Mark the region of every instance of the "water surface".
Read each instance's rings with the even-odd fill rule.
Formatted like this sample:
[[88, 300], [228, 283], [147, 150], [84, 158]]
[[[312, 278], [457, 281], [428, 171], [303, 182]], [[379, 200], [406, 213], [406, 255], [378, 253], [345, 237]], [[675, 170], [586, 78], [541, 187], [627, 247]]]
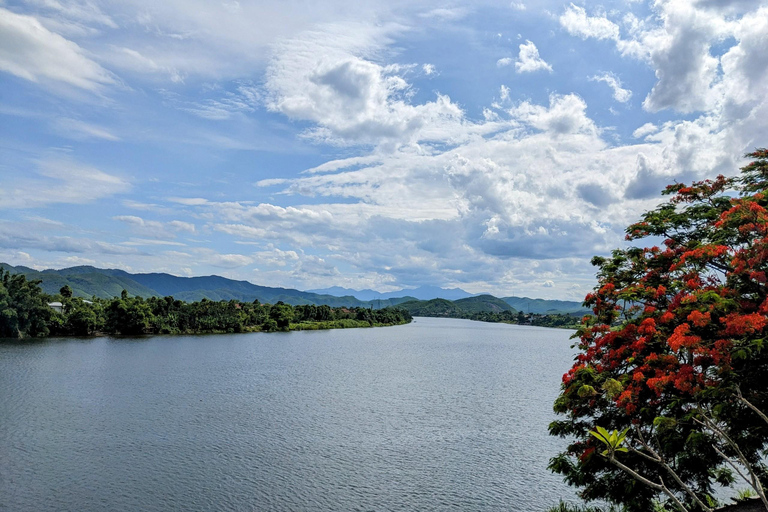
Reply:
[[0, 344], [0, 510], [19, 511], [185, 510], [287, 511], [402, 510], [538, 511], [574, 493], [546, 469], [547, 462], [563, 445], [546, 434], [561, 376], [571, 364], [570, 331], [456, 320], [417, 318], [413, 324], [396, 327], [283, 333], [133, 338], [55, 339], [40, 342]]

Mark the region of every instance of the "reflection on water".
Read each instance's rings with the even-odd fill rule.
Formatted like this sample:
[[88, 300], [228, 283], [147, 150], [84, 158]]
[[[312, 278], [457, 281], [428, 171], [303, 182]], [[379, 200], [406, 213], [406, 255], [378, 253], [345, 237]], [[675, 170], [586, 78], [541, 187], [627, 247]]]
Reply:
[[0, 511], [203, 510], [474, 510], [536, 511], [573, 496], [573, 491], [546, 470], [547, 461], [563, 444], [546, 434], [561, 376], [571, 364], [570, 331], [482, 323], [459, 320], [418, 318], [412, 325], [383, 328], [283, 333], [140, 338], [52, 339], [41, 343], [0, 344]]

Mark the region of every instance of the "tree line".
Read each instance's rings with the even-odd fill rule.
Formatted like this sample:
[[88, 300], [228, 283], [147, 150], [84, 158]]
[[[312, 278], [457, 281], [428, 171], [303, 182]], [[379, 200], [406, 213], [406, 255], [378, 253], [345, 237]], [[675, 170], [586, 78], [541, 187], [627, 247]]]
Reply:
[[480, 312], [468, 313], [460, 318], [463, 318], [479, 321], [497, 323], [505, 323], [521, 325], [529, 325], [542, 327], [559, 328], [577, 328], [580, 322], [581, 316], [576, 316], [565, 313], [560, 313], [540, 314], [530, 313], [526, 314], [521, 311], [503, 311], [501, 312]]
[[[0, 268], [0, 338], [17, 338], [51, 336], [85, 336], [102, 333], [127, 335], [261, 332], [393, 325], [407, 323], [412, 319], [408, 311], [391, 307], [375, 310], [360, 307], [350, 308], [333, 308], [329, 306], [303, 305], [293, 306], [280, 302], [273, 304], [263, 304], [256, 300], [252, 302], [203, 300], [189, 303], [170, 297], [132, 297], [125, 291], [118, 297], [107, 299], [94, 298], [87, 300], [74, 296], [68, 286], [63, 287], [58, 295], [48, 295], [42, 292], [39, 281], [29, 281], [21, 274], [12, 274]], [[53, 302], [61, 302], [62, 307], [55, 310], [48, 305]]]

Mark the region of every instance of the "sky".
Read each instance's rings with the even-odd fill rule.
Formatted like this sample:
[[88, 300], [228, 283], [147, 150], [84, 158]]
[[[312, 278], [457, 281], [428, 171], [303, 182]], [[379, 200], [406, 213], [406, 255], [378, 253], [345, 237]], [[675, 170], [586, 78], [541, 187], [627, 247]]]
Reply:
[[659, 203], [666, 184], [737, 174], [745, 152], [768, 145], [768, 0], [619, 0], [600, 3], [395, 0], [384, 1], [228, 0], [32, 0], [25, 2], [0, 0], [0, 261], [42, 269], [84, 265], [187, 276], [217, 274], [262, 285], [309, 289], [332, 286], [389, 291], [423, 285], [463, 288], [469, 292], [580, 300], [595, 284], [591, 257], [624, 245], [624, 228]]

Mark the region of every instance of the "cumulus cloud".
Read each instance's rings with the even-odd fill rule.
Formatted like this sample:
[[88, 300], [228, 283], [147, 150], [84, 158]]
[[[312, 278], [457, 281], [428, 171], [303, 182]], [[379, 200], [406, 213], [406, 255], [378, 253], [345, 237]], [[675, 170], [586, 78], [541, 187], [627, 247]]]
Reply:
[[515, 69], [517, 73], [528, 73], [543, 70], [551, 72], [553, 68], [539, 56], [539, 51], [533, 42], [527, 40], [526, 43], [519, 45], [519, 53], [517, 61], [515, 63]]
[[632, 91], [622, 88], [622, 82], [618, 77], [611, 73], [603, 73], [603, 74], [590, 77], [591, 81], [605, 82], [613, 91], [613, 97], [617, 102], [626, 103], [632, 97]]
[[644, 124], [632, 132], [632, 136], [635, 138], [642, 138], [658, 131], [658, 127], [654, 124], [649, 122]]
[[[492, 278], [500, 286], [541, 283], [542, 266], [560, 283], [588, 285], [592, 270], [586, 262], [594, 252], [608, 251], [620, 237], [624, 227], [645, 205], [643, 198], [623, 200], [635, 166], [637, 146], [612, 148], [602, 139], [601, 130], [587, 115], [587, 104], [577, 95], [552, 95], [547, 105], [521, 102], [498, 114], [506, 117], [505, 129], [488, 138], [473, 138], [444, 151], [421, 151], [409, 144], [383, 153], [375, 152], [366, 158], [355, 157], [324, 163], [325, 172], [313, 172], [279, 183], [284, 194], [324, 197], [329, 201], [290, 207], [207, 201], [195, 206], [199, 216], [208, 219], [210, 229], [252, 244], [274, 244], [253, 255], [256, 264], [269, 270], [258, 275], [281, 282], [308, 277], [295, 271], [297, 263], [287, 255], [285, 247], [311, 249], [324, 263], [327, 274], [327, 285], [341, 266], [356, 274], [378, 269], [382, 279], [414, 283], [452, 280], [453, 284], [482, 283]], [[649, 157], [663, 162], [660, 148], [650, 143], [642, 146]]]
[[58, 85], [65, 84], [73, 87], [90, 91], [97, 91], [108, 85], [116, 83], [114, 76], [88, 57], [81, 47], [44, 27], [39, 20], [32, 16], [15, 13], [0, 6], [0, 70], [30, 81]]
[[[378, 144], [384, 142], [405, 142], [427, 137], [447, 124], [451, 125], [463, 117], [463, 111], [446, 96], [440, 95], [433, 101], [415, 105], [410, 103], [407, 94], [411, 86], [399, 73], [399, 66], [381, 66], [362, 57], [387, 37], [390, 32], [400, 30], [397, 26], [378, 28], [345, 25], [325, 27], [323, 31], [306, 33], [294, 40], [286, 41], [277, 47], [276, 57], [269, 67], [266, 85], [269, 92], [268, 108], [292, 118], [317, 123], [317, 128], [308, 131], [306, 135], [314, 139], [339, 144]], [[352, 31], [354, 44], [350, 45], [348, 35]]]
[[573, 4], [571, 4], [559, 18], [560, 23], [570, 34], [585, 38], [608, 39], [619, 40], [619, 27], [604, 16], [588, 16], [584, 8]]
[[[714, 112], [744, 116], [751, 110], [743, 105], [760, 100], [753, 92], [760, 89], [768, 65], [764, 50], [768, 25], [768, 8], [747, 2], [730, 4], [726, 7], [702, 2], [659, 2], [654, 5], [654, 16], [642, 22], [630, 15], [625, 18], [628, 33], [623, 38], [619, 26], [604, 15], [589, 16], [584, 8], [571, 4], [559, 18], [560, 23], [570, 34], [585, 38], [612, 40], [622, 55], [638, 59], [646, 63], [654, 70], [657, 80], [642, 104], [650, 113], [671, 108], [683, 113]], [[720, 57], [712, 52], [712, 48], [730, 39], [736, 40]]]
[[[563, 73], [548, 75], [557, 82], [541, 82], [541, 90], [558, 91], [544, 98], [521, 85], [524, 80], [494, 90], [488, 104], [471, 103], [459, 87], [450, 99], [434, 80], [432, 65], [397, 64], [411, 20], [437, 27], [452, 23], [467, 11], [434, 10], [407, 2], [360, 2], [348, 8], [368, 13], [401, 8], [397, 16], [331, 16], [334, 0], [320, 8], [311, 5], [289, 20], [254, 21], [254, 6], [193, 3], [181, 10], [177, 0], [152, 4], [131, 0], [108, 18], [115, 23], [133, 19], [147, 39], [113, 39], [114, 45], [86, 53], [89, 35], [80, 34], [76, 52], [132, 78], [178, 81], [164, 90], [164, 104], [221, 127], [241, 123], [251, 129], [256, 116], [277, 131], [296, 132], [317, 145], [291, 162], [310, 162], [302, 174], [271, 174], [259, 166], [236, 197], [190, 189], [187, 197], [157, 197], [123, 203], [140, 216], [110, 212], [123, 242], [101, 247], [41, 230], [7, 234], [0, 245], [13, 253], [13, 239], [31, 251], [91, 251], [96, 262], [124, 262], [191, 273], [216, 265], [233, 275], [275, 285], [437, 284], [494, 292], [526, 289], [557, 294], [591, 288], [594, 271], [587, 259], [621, 244], [624, 227], [658, 202], [658, 191], [668, 184], [735, 170], [739, 154], [768, 136], [766, 37], [768, 10], [756, 2], [655, 2], [647, 17], [569, 5], [560, 16], [561, 35], [603, 41], [589, 46], [612, 51], [657, 75], [653, 89], [622, 66], [623, 85], [616, 75], [600, 72], [591, 78], [610, 87], [616, 101], [627, 102], [632, 93], [645, 95], [645, 111], [616, 130], [598, 124], [590, 114], [604, 106], [573, 93]], [[50, 175], [23, 176], [20, 171], [4, 182], [0, 205], [46, 205], [54, 201], [83, 202], [117, 194], [129, 184], [94, 173], [88, 180], [63, 168]], [[96, 123], [69, 120], [55, 130], [91, 144], [127, 134]], [[517, 72], [552, 71], [533, 43], [519, 36], [519, 55], [497, 60], [498, 67], [516, 65]], [[191, 233], [205, 238], [207, 247], [228, 247], [221, 252], [197, 249]], [[115, 30], [107, 21], [92, 20], [89, 27], [101, 31]], [[169, 252], [161, 245], [176, 244], [183, 235], [188, 246]], [[112, 261], [99, 256], [109, 250], [121, 251]], [[625, 143], [620, 137], [633, 129], [636, 140]], [[200, 139], [224, 137], [218, 128]], [[172, 90], [200, 90], [195, 98]], [[40, 21], [47, 31], [55, 31], [49, 21]], [[236, 81], [243, 76], [253, 77], [254, 83]]]
[[551, 95], [548, 107], [527, 102], [523, 102], [510, 110], [510, 114], [515, 118], [537, 129], [553, 135], [574, 134], [580, 133], [592, 135], [597, 134], [599, 130], [595, 124], [586, 114], [586, 101], [574, 94], [566, 95]]

